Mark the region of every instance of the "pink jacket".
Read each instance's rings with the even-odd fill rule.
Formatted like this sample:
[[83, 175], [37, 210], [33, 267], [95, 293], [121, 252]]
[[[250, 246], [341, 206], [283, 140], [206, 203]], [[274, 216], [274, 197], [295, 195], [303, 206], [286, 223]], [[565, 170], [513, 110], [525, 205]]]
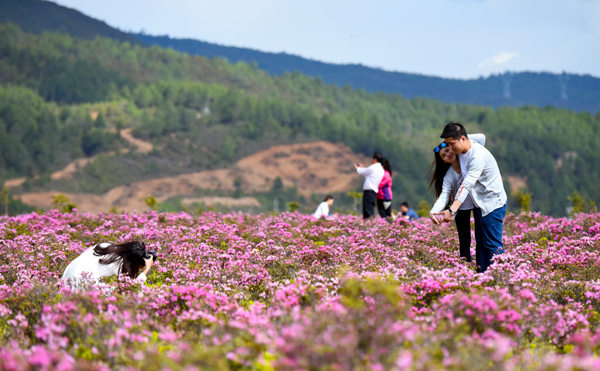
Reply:
[[392, 189], [392, 179], [390, 174], [388, 171], [384, 171], [384, 175], [382, 180], [379, 185], [379, 191], [377, 195], [377, 199], [390, 200], [394, 199], [393, 198]]

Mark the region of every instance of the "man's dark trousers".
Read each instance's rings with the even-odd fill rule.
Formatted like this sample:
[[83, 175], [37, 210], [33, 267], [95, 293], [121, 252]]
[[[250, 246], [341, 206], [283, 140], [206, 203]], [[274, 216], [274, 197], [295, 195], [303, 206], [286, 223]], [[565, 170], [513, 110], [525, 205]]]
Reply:
[[363, 193], [363, 219], [367, 219], [374, 216], [374, 210], [376, 202], [376, 192], [375, 192], [371, 190], [364, 190]]
[[475, 222], [476, 234], [476, 242], [478, 247], [480, 247], [480, 264], [481, 272], [485, 272], [490, 265], [491, 265], [493, 256], [505, 253], [504, 252], [504, 246], [502, 241], [503, 223], [506, 213], [507, 205], [505, 204], [504, 206], [493, 211], [487, 215], [483, 216], [480, 208], [473, 208]]

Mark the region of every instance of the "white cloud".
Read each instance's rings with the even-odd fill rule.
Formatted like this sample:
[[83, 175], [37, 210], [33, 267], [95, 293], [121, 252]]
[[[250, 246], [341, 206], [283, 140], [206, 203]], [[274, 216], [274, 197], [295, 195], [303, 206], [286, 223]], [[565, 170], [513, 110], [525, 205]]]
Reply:
[[485, 69], [491, 67], [498, 66], [504, 64], [517, 57], [519, 53], [502, 51], [499, 53], [491, 57], [485, 58], [479, 63], [479, 69]]

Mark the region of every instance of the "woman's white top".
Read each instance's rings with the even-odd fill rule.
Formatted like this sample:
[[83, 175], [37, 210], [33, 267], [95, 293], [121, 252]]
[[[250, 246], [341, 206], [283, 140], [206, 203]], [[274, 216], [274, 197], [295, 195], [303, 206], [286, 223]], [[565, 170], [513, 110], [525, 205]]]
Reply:
[[[465, 173], [466, 172], [461, 169], [461, 174], [457, 174], [453, 167], [452, 166], [452, 171], [456, 174], [456, 178], [454, 187], [453, 188], [453, 193], [455, 194], [462, 184], [463, 181], [465, 177], [464, 175]], [[475, 207], [472, 196], [468, 194], [465, 200], [461, 205], [458, 210], [470, 210], [474, 208]]]
[[[118, 275], [122, 262], [119, 262], [108, 265], [102, 264], [98, 261], [104, 257], [102, 256], [94, 256], [94, 248], [98, 245], [94, 245], [84, 252], [69, 264], [65, 270], [61, 279], [70, 281], [79, 279], [84, 274], [91, 278], [98, 284], [101, 277], [108, 277], [114, 275]], [[147, 277], [144, 273], [139, 275], [137, 279], [145, 282]], [[102, 247], [109, 246], [111, 243], [106, 242], [99, 244]]]
[[[457, 173], [451, 165], [444, 178], [442, 188], [442, 192], [433, 206], [430, 213], [438, 213], [443, 211], [449, 201], [454, 199], [457, 191], [460, 187], [467, 174], [466, 168], [463, 169], [463, 165], [461, 161], [461, 174]], [[459, 210], [469, 210], [475, 207], [472, 196], [468, 194], [465, 200], [459, 208]], [[483, 146], [485, 145], [486, 138], [484, 134], [472, 134], [467, 137], [472, 141]]]
[[318, 207], [313, 215], [314, 215], [315, 218], [320, 218], [323, 216], [328, 217], [329, 215], [329, 206], [327, 202], [322, 202]]

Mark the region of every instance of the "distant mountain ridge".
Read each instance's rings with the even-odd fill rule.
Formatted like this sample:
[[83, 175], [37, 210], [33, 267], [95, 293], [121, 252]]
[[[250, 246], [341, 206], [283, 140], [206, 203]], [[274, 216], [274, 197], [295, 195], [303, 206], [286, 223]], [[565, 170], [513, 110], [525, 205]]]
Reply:
[[48, 1], [36, 0], [0, 0], [0, 22], [10, 22], [19, 25], [24, 31], [37, 34], [46, 31], [62, 31], [79, 38], [90, 39], [100, 36], [142, 45], [156, 45], [195, 55], [210, 57], [226, 58], [232, 62], [256, 63], [258, 67], [274, 75], [280, 75], [288, 71], [297, 71], [303, 74], [319, 77], [327, 84], [347, 85], [373, 92], [379, 91], [401, 94], [407, 98], [426, 97], [444, 102], [492, 106], [492, 107], [533, 105], [542, 107], [551, 106], [595, 113], [600, 110], [600, 78], [584, 75], [525, 72], [491, 76], [484, 78], [466, 80], [452, 79], [408, 73], [386, 71], [355, 64], [343, 65], [320, 62], [284, 53], [270, 53], [244, 48], [224, 46], [191, 39], [177, 39], [166, 36], [154, 36], [133, 33], [129, 34], [111, 27], [105, 23], [87, 16], [78, 11]]
[[197, 40], [171, 38], [167, 36], [154, 36], [137, 33], [130, 34], [147, 45], [156, 45], [195, 55], [210, 57], [226, 58], [233, 63], [240, 61], [257, 64], [259, 68], [278, 76], [288, 71], [294, 71], [321, 78], [325, 84], [349, 85], [355, 88], [362, 88], [370, 92], [400, 93], [407, 98], [426, 97], [452, 103], [487, 105], [494, 107], [534, 105], [542, 107], [551, 106], [582, 111], [597, 112], [600, 108], [600, 79], [589, 75], [540, 73], [532, 72], [509, 73], [470, 80], [453, 79], [399, 72], [394, 72], [353, 64], [346, 65], [325, 63], [285, 53], [273, 53], [244, 48], [219, 45]]

